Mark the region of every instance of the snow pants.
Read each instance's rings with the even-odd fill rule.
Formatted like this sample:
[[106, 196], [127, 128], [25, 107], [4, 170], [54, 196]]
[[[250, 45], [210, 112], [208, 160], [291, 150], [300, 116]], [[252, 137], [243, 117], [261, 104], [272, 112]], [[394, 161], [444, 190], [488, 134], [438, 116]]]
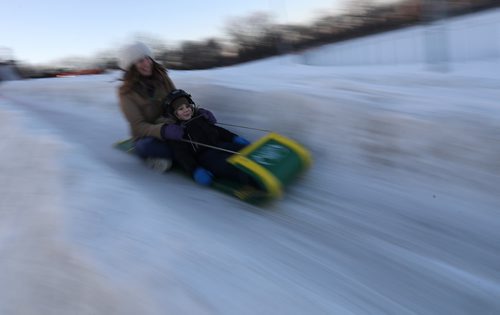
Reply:
[[154, 137], [148, 137], [144, 137], [140, 138], [135, 141], [135, 149], [138, 155], [142, 158], [146, 158], [150, 157], [155, 158], [160, 158], [173, 159], [173, 152], [167, 142], [161, 140]]
[[[214, 149], [207, 149], [201, 153], [197, 160], [198, 160], [199, 165], [213, 173], [216, 178], [226, 179], [247, 185], [258, 186], [252, 177], [226, 161], [226, 159], [232, 155], [232, 153]], [[233, 143], [218, 143], [218, 147], [228, 150], [234, 151], [238, 151], [245, 146]]]

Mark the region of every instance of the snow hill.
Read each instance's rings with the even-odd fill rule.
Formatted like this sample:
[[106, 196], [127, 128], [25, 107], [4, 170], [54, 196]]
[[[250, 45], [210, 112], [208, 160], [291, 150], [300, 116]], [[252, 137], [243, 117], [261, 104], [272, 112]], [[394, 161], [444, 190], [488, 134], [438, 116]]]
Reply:
[[[116, 94], [120, 73], [82, 77], [3, 82], [0, 86], [0, 129], [1, 133], [0, 174], [0, 314], [450, 314], [496, 314], [500, 312], [500, 212], [500, 103], [499, 60], [454, 64], [449, 73], [427, 72], [417, 65], [394, 67], [327, 67], [302, 65], [300, 56], [288, 56], [227, 68], [202, 71], [170, 71], [176, 85], [192, 93], [197, 104], [212, 110], [221, 122], [275, 131], [297, 140], [313, 152], [314, 167], [289, 189], [284, 199], [264, 208], [253, 207], [196, 184], [189, 179], [175, 174], [159, 175], [143, 167], [138, 159], [111, 148], [114, 142], [128, 136], [128, 128], [118, 109]], [[232, 128], [253, 141], [263, 132]]]

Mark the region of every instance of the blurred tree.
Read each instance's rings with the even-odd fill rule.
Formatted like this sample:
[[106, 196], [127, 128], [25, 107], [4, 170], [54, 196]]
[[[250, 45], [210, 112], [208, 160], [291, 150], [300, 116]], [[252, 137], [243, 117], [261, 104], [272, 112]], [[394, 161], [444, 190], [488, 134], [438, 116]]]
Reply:
[[228, 23], [226, 29], [232, 43], [237, 46], [240, 61], [246, 61], [263, 57], [263, 56], [276, 54], [277, 50], [277, 42], [282, 39], [280, 33], [275, 30], [273, 25], [271, 16], [267, 13], [263, 12], [256, 12], [245, 18], [232, 19]]
[[15, 60], [14, 56], [13, 51], [11, 48], [4, 46], [0, 46], [0, 62], [9, 62]]
[[183, 68], [191, 69], [198, 68], [209, 68], [214, 67], [218, 65], [221, 59], [222, 46], [217, 40], [213, 39], [209, 39], [203, 42], [199, 42], [187, 41], [182, 43], [181, 50], [181, 63]]
[[272, 18], [268, 13], [262, 12], [256, 12], [244, 18], [237, 18], [229, 20], [226, 27], [228, 35], [234, 43], [244, 48], [258, 44], [263, 35], [267, 34], [272, 27]]

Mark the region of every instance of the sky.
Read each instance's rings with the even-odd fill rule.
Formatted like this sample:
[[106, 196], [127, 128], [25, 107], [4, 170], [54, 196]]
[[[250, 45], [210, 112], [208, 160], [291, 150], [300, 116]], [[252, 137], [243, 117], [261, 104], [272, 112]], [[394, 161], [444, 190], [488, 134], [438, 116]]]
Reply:
[[[134, 40], [139, 36], [147, 36], [171, 44], [184, 40], [199, 40], [211, 37], [223, 37], [228, 20], [247, 16], [254, 12], [270, 12], [277, 22], [290, 23], [306, 23], [313, 18], [326, 13], [339, 12], [350, 0], [231, 0], [196, 1], [192, 0], [172, 1], [145, 0], [141, 1], [63, 0], [54, 0], [40, 1], [36, 0], [8, 1], [3, 0], [0, 9], [0, 58], [10, 54], [16, 60], [29, 63], [48, 63], [62, 58], [77, 56], [88, 57], [97, 56], [99, 52], [116, 48]], [[374, 2], [386, 2], [392, 0], [374, 0]]]

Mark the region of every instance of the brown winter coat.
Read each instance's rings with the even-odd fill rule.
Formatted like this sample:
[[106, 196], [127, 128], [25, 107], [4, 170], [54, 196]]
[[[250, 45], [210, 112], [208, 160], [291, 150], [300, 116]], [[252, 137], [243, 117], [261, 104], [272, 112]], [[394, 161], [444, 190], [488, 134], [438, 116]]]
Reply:
[[161, 127], [165, 124], [173, 123], [172, 119], [163, 117], [163, 110], [162, 103], [170, 91], [176, 88], [167, 75], [155, 79], [150, 79], [136, 82], [132, 84], [124, 83], [119, 90], [119, 95], [120, 107], [130, 126], [132, 137], [135, 139], [147, 136], [152, 136], [159, 139], [163, 139], [161, 135]]

